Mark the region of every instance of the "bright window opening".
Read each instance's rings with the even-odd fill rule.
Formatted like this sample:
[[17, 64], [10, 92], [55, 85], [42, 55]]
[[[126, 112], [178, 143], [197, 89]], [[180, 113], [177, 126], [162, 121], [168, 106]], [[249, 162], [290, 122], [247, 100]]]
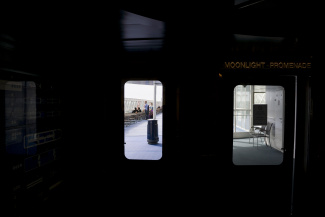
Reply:
[[284, 111], [285, 107], [284, 98], [284, 88], [280, 86], [247, 85], [246, 85], [237, 85], [234, 90], [233, 136], [233, 163], [236, 165], [278, 165], [282, 163], [283, 159], [284, 117]]
[[161, 81], [151, 80], [142, 80], [144, 81], [133, 80], [125, 83], [124, 88], [124, 153], [126, 158], [132, 160], [158, 160], [162, 158], [162, 151], [163, 143], [162, 139], [163, 119], [163, 87]]

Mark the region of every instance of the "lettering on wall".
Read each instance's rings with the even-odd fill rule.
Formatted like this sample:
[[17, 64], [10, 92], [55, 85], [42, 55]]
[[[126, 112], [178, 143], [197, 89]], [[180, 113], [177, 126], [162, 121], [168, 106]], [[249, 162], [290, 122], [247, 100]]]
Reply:
[[232, 61], [228, 62], [224, 62], [224, 68], [227, 69], [311, 69], [313, 63], [309, 62], [276, 62], [252, 61], [248, 61], [250, 62], [244, 61], [245, 62], [240, 61], [234, 62], [235, 61]]

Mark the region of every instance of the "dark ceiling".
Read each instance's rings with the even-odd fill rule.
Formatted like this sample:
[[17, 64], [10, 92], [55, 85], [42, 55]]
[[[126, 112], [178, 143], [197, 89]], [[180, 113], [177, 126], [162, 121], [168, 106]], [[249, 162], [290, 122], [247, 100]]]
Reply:
[[212, 23], [224, 23], [221, 25], [230, 27], [234, 33], [238, 33], [258, 35], [280, 36], [305, 34], [307, 29], [312, 32], [313, 26], [317, 23], [316, 13], [314, 13], [315, 8], [312, 1], [286, 0], [253, 0], [239, 1], [239, 5], [234, 3], [237, 1], [221, 0], [215, 2], [200, 4], [187, 2], [186, 4], [166, 3], [163, 1], [157, 2], [143, 3], [139, 2], [135, 3], [122, 4], [121, 9], [137, 14], [155, 19], [172, 23], [186, 20], [190, 22], [191, 20], [195, 19], [199, 22]]

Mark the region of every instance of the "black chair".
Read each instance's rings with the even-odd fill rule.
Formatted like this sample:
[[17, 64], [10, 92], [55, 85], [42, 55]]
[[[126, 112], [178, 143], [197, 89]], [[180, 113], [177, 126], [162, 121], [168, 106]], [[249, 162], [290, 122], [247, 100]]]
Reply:
[[[273, 123], [268, 122], [267, 125], [257, 126], [253, 126], [251, 127], [249, 132], [251, 136], [250, 135], [249, 142], [250, 144], [250, 139], [252, 136], [253, 140], [253, 147], [254, 145], [254, 138], [256, 138], [257, 140], [257, 145], [258, 147], [258, 138], [261, 138], [261, 142], [264, 137], [265, 145], [271, 147], [271, 142], [270, 137], [273, 124]], [[267, 139], [269, 141], [267, 142]]]

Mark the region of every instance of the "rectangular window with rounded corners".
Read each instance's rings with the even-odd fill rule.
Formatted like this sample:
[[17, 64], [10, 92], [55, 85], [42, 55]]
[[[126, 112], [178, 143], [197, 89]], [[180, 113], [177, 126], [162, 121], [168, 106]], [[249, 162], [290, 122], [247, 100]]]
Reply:
[[163, 87], [161, 82], [156, 80], [129, 80], [124, 85], [124, 154], [127, 159], [134, 160], [160, 160], [162, 157], [162, 151], [163, 143], [162, 138], [163, 118]]
[[233, 156], [232, 160], [235, 165], [278, 165], [282, 163], [283, 159], [283, 151], [284, 123], [285, 119], [284, 114], [285, 107], [284, 98], [285, 91], [282, 86], [260, 85], [238, 85], [234, 88], [233, 125]]

